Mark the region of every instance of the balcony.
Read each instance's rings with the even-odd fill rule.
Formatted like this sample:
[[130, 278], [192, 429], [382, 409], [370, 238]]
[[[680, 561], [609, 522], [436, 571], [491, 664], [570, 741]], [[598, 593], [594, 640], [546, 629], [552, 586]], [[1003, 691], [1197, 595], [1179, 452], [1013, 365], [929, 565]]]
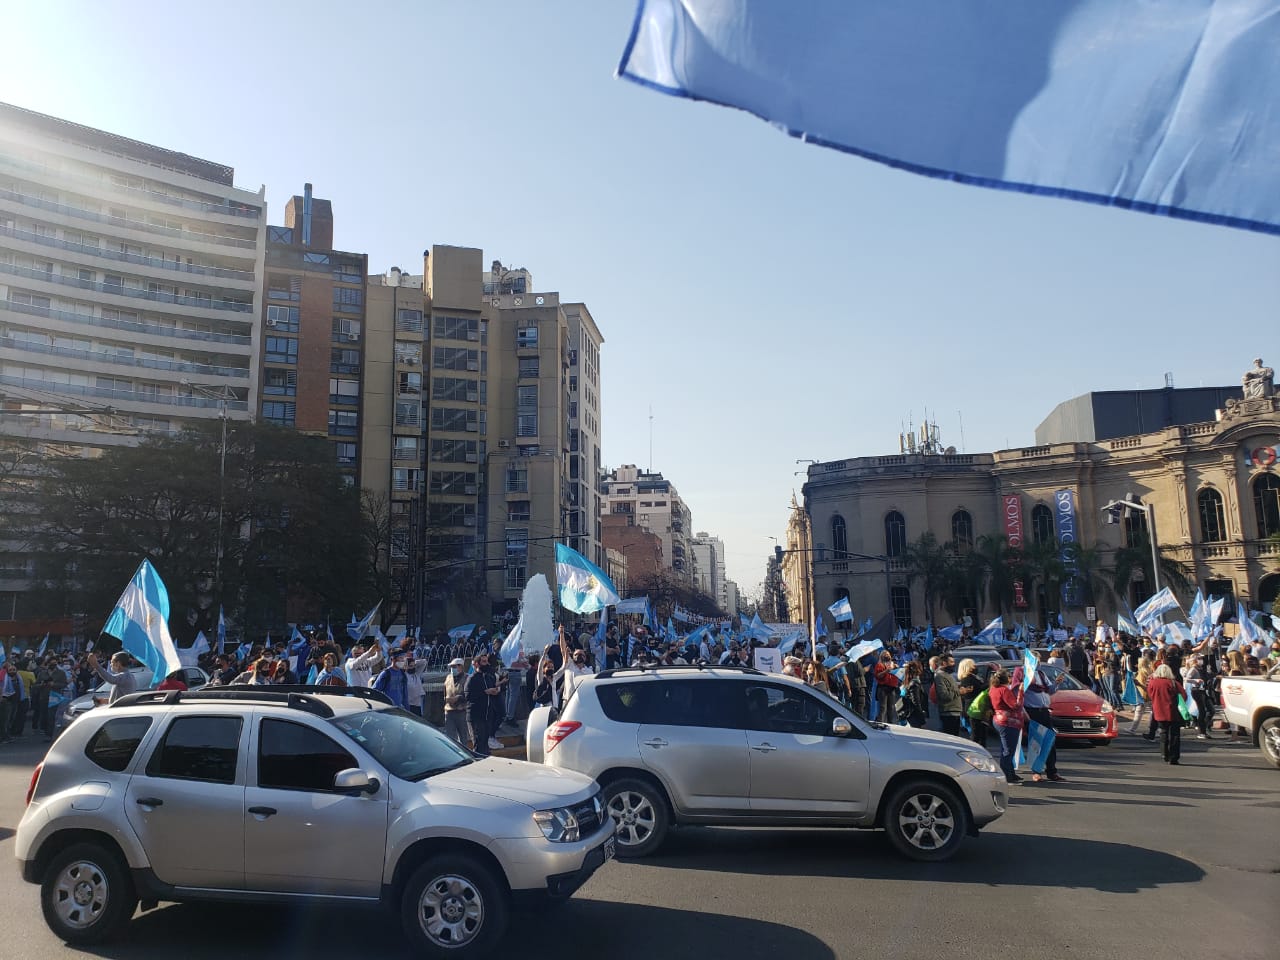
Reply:
[[0, 339], [0, 347], [27, 352], [150, 369], [242, 379], [249, 379], [248, 368], [228, 367], [181, 361], [173, 361], [115, 354], [110, 352], [85, 350], [37, 343], [13, 338], [4, 334]]
[[103, 214], [82, 208], [36, 198], [6, 189], [0, 189], [0, 199], [5, 199], [26, 206], [46, 210], [70, 217], [108, 224], [115, 227], [181, 239], [185, 242], [203, 243], [252, 250], [256, 249], [257, 241], [191, 231]]
[[130, 298], [136, 298], [190, 307], [246, 313], [252, 312], [253, 303], [222, 298], [188, 297], [134, 287], [81, 280], [77, 278], [45, 271], [39, 271], [0, 263], [0, 273], [55, 284]]
[[[200, 397], [167, 396], [127, 390], [79, 386], [40, 379], [5, 375], [0, 375], [0, 383], [64, 395], [109, 399], [182, 407], [209, 409], [219, 409], [224, 401]], [[247, 401], [226, 401], [227, 410], [244, 411], [248, 409]]]
[[0, 226], [0, 236], [9, 236], [22, 241], [91, 256], [103, 259], [198, 275], [253, 282], [255, 277], [252, 271], [247, 271], [196, 265], [110, 250], [100, 246], [71, 242], [13, 227]]
[[249, 346], [253, 342], [249, 336], [188, 330], [141, 321], [118, 320], [46, 307], [19, 303], [9, 300], [0, 300], [0, 309], [14, 312], [60, 320], [71, 323], [179, 339]]

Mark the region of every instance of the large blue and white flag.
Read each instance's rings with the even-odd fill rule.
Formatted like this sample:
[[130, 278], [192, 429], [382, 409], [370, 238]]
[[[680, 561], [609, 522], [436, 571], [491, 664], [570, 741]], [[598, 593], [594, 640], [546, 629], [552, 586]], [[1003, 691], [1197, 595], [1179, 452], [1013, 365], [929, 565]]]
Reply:
[[1228, 648], [1228, 652], [1237, 650], [1246, 644], [1252, 644], [1266, 641], [1263, 633], [1250, 616], [1246, 605], [1240, 604], [1238, 612], [1238, 627], [1236, 635]]
[[814, 637], [815, 643], [827, 637], [829, 633], [825, 625], [825, 621], [821, 614], [816, 614], [814, 620]]
[[643, 597], [634, 597], [619, 601], [615, 606], [615, 612], [619, 614], [642, 614], [646, 613], [648, 604], [648, 596]]
[[149, 561], [144, 559], [120, 597], [102, 632], [120, 640], [123, 648], [152, 672], [152, 685], [162, 681], [171, 673], [182, 668], [181, 659], [168, 627], [170, 607], [167, 590], [161, 578]]
[[44, 657], [47, 647], [49, 638], [49, 634], [47, 631], [41, 642], [37, 651], [37, 657]]
[[1045, 770], [1046, 764], [1056, 738], [1056, 733], [1053, 728], [1038, 723], [1033, 720], [1028, 724], [1027, 743], [1025, 761], [1033, 773], [1042, 774]]
[[1117, 631], [1136, 637], [1141, 634], [1141, 630], [1136, 622], [1122, 613], [1117, 612]]
[[462, 642], [470, 638], [476, 629], [476, 623], [469, 623], [451, 628], [446, 632], [450, 640], [456, 643]]
[[1134, 619], [1141, 625], [1145, 627], [1155, 622], [1165, 613], [1180, 606], [1169, 587], [1165, 587], [1143, 603], [1134, 612]]
[[1209, 621], [1209, 607], [1202, 590], [1198, 589], [1194, 600], [1188, 614], [1193, 636], [1196, 641], [1201, 640], [1208, 636], [1211, 628]]
[[1210, 608], [1210, 623], [1211, 627], [1218, 625], [1226, 602], [1226, 597], [1216, 598], [1211, 596], [1209, 604]]
[[665, 93], [741, 108], [804, 140], [924, 175], [1024, 193], [1040, 194], [1280, 234], [1280, 65], [1280, 0], [1170, 0], [1142, 3], [1095, 0], [1030, 4], [1021, 0], [916, 0], [910, 3], [810, 0], [800, 4], [752, 0], [642, 0], [617, 74]]
[[879, 640], [870, 640], [858, 644], [849, 648], [845, 654], [846, 658], [849, 662], [860, 660], [866, 656], [877, 652], [883, 649], [883, 643]]
[[222, 605], [220, 604], [217, 627], [217, 650], [219, 655], [225, 654], [226, 632], [226, 624]]
[[963, 638], [963, 626], [957, 624], [941, 628], [937, 631], [939, 636], [950, 643], [957, 643]]
[[1030, 687], [1035, 680], [1039, 667], [1039, 659], [1033, 650], [1029, 649], [1025, 649], [1023, 653], [1022, 671], [1023, 669], [1022, 686], [1024, 691]]
[[556, 543], [555, 550], [557, 580], [561, 605], [575, 613], [590, 613], [618, 603], [621, 599], [607, 574], [581, 554], [561, 543]]
[[985, 644], [1004, 643], [1005, 639], [1002, 617], [998, 616], [993, 620], [981, 631], [974, 637], [974, 644]]
[[198, 665], [199, 657], [202, 653], [208, 653], [211, 649], [209, 641], [203, 631], [199, 631], [192, 645], [187, 648], [178, 648], [179, 656], [184, 667], [194, 667]]
[[834, 621], [838, 623], [846, 620], [852, 622], [854, 617], [848, 597], [842, 597], [827, 608], [833, 617]]
[[499, 656], [505, 666], [509, 670], [522, 651], [523, 617], [523, 612], [499, 648]]
[[353, 622], [347, 625], [346, 631], [352, 640], [358, 642], [362, 640], [370, 631], [371, 626], [379, 610], [382, 601], [380, 599], [371, 610], [359, 621], [355, 621], [353, 615]]

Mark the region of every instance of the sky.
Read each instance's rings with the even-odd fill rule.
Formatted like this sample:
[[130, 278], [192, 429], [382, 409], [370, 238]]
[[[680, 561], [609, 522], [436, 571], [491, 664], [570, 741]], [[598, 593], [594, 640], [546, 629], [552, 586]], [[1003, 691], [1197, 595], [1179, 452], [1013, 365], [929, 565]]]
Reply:
[[537, 288], [587, 303], [602, 332], [603, 460], [661, 470], [689, 505], [696, 528], [725, 542], [728, 576], [749, 592], [758, 587], [807, 461], [896, 453], [903, 422], [937, 419], [945, 443], [972, 453], [1032, 443], [1036, 426], [1059, 401], [1093, 390], [1161, 387], [1168, 371], [1178, 386], [1235, 384], [1257, 354], [1277, 365], [1280, 240], [1258, 234], [927, 179], [800, 142], [746, 113], [661, 95], [613, 76], [635, 15], [632, 0], [371, 0], [365, 3], [224, 0], [216, 4], [44, 0], [6, 8], [9, 44], [0, 65], [0, 100], [233, 166], [238, 187], [266, 189], [271, 223], [282, 223], [284, 203], [307, 182], [335, 207], [335, 246], [369, 254], [370, 271], [421, 271], [421, 251], [434, 243], [483, 247], [485, 258], [532, 270]]

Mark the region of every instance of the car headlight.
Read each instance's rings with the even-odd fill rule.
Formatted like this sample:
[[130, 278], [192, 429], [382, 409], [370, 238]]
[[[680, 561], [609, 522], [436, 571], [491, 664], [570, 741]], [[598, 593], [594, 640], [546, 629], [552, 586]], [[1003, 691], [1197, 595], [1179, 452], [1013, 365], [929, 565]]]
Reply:
[[1000, 770], [999, 766], [988, 754], [972, 752], [958, 752], [958, 756], [976, 770], [986, 773], [996, 773]]
[[536, 811], [533, 815], [534, 819], [547, 839], [553, 842], [577, 842], [580, 837], [580, 826], [577, 819], [569, 808], [556, 808], [558, 809]]
[[1110, 714], [1114, 712], [1114, 708], [1108, 703], [1104, 701], [1101, 706], [1101, 714], [1104, 715]]

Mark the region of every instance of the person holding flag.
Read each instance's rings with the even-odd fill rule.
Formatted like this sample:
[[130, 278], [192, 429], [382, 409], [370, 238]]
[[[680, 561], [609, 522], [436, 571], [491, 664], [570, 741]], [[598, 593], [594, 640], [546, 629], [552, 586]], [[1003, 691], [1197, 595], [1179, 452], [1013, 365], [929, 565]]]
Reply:
[[137, 680], [130, 670], [131, 660], [130, 655], [124, 651], [119, 651], [110, 658], [110, 670], [101, 666], [95, 654], [90, 652], [86, 659], [90, 668], [102, 680], [111, 685], [108, 704], [137, 691]]
[[[1050, 681], [1040, 666], [1036, 654], [1029, 650], [1024, 653], [1024, 663], [1019, 665], [1013, 673], [1010, 683], [1023, 691], [1022, 702], [1025, 712], [1030, 719], [1050, 730], [1054, 729], [1052, 715], [1050, 710], [1051, 696], [1058, 684]], [[1033, 773], [1033, 781], [1038, 782], [1045, 779], [1055, 782], [1065, 782], [1066, 778], [1059, 774], [1057, 763], [1056, 742], [1050, 746], [1044, 774]]]

